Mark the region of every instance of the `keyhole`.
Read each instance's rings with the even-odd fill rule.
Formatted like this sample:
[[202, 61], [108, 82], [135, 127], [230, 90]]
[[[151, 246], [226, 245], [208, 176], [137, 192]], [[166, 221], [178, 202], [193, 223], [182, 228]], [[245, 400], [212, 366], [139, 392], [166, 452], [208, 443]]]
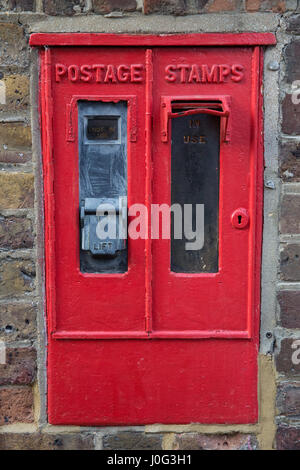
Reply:
[[232, 215], [232, 219], [231, 217], [233, 227], [239, 229], [243, 229], [248, 226], [249, 220], [249, 215], [247, 210], [243, 208], [238, 208]]

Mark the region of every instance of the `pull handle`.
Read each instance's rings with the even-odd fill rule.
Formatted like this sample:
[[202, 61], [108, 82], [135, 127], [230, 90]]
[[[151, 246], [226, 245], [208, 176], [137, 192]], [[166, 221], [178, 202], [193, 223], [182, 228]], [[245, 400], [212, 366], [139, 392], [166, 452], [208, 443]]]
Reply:
[[221, 133], [221, 138], [223, 142], [230, 142], [230, 117], [231, 101], [230, 96], [201, 96], [185, 97], [176, 97], [164, 96], [161, 100], [161, 138], [162, 142], [168, 142], [169, 138], [169, 119], [185, 116], [191, 116], [199, 114], [207, 114], [220, 117]]
[[126, 249], [127, 231], [127, 197], [121, 197], [119, 198], [87, 198], [82, 201], [80, 208], [81, 245], [82, 251], [90, 251], [95, 256], [116, 256], [118, 251]]

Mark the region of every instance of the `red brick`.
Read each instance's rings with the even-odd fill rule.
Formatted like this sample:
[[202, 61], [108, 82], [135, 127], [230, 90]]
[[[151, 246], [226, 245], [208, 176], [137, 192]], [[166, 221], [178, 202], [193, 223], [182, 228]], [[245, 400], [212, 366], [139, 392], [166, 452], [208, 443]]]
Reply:
[[277, 390], [277, 407], [280, 413], [286, 416], [293, 417], [295, 418], [300, 416], [300, 383], [284, 383], [280, 384]]
[[280, 278], [285, 281], [300, 281], [300, 244], [286, 244], [283, 248], [280, 253]]
[[[280, 345], [280, 349], [277, 353], [275, 357], [276, 367], [278, 372], [288, 375], [300, 375], [300, 364], [296, 363], [300, 357], [300, 352], [299, 353], [296, 351], [300, 351], [300, 337], [298, 339], [290, 338], [283, 338]], [[299, 342], [296, 345], [295, 341]], [[297, 361], [294, 360], [296, 357]]]
[[31, 384], [34, 382], [36, 375], [36, 351], [32, 348], [8, 348], [6, 351], [6, 364], [0, 364], [0, 385], [24, 385]]
[[280, 324], [285, 328], [289, 328], [291, 329], [296, 328], [300, 328], [300, 317], [299, 313], [300, 299], [300, 291], [282, 291], [278, 293], [278, 300], [280, 307]]
[[88, 433], [51, 434], [33, 433], [2, 433], [0, 436], [0, 450], [55, 450], [94, 450], [94, 440], [92, 435]]
[[1, 0], [0, 3], [0, 11], [19, 11], [17, 12], [26, 11], [34, 11], [35, 9], [35, 0]]
[[209, 434], [187, 433], [180, 434], [175, 437], [175, 442], [173, 448], [175, 450], [257, 450], [258, 444], [255, 436], [237, 433], [227, 434]]
[[246, 0], [246, 10], [250, 12], [255, 12], [259, 11], [261, 3], [261, 0]]
[[286, 11], [286, 1], [284, 0], [246, 0], [246, 9], [248, 12], [265, 11], [271, 11], [275, 13], [282, 13]]
[[129, 431], [122, 432], [122, 431], [115, 434], [111, 434], [103, 436], [103, 448], [106, 450], [162, 450], [162, 434], [146, 434], [141, 432]]
[[281, 205], [280, 216], [280, 232], [283, 234], [300, 234], [300, 194], [298, 195], [284, 195], [282, 199]]
[[300, 450], [300, 428], [295, 426], [280, 425], [277, 430], [276, 437], [276, 446], [277, 450]]
[[284, 99], [282, 103], [282, 129], [283, 133], [290, 135], [300, 135], [300, 104], [294, 104], [292, 101], [292, 94], [287, 94]]
[[213, 2], [208, 4], [207, 9], [208, 12], [215, 12], [230, 11], [234, 11], [239, 7], [241, 3], [240, 0], [214, 0]]
[[281, 144], [280, 149], [280, 168], [279, 173], [282, 179], [286, 182], [300, 182], [300, 144], [294, 140], [289, 142], [285, 142]]
[[78, 12], [82, 12], [85, 5], [84, 0], [43, 0], [43, 4], [44, 10], [46, 14], [54, 16], [59, 15], [71, 16]]
[[179, 15], [183, 15], [187, 13], [187, 9], [185, 0], [144, 0], [144, 10], [145, 14], [153, 13], [170, 14]]
[[92, 6], [95, 13], [106, 14], [107, 14], [113, 11], [135, 11], [137, 7], [137, 3], [136, 0], [93, 0]]
[[286, 80], [290, 83], [296, 80], [300, 80], [300, 64], [298, 59], [300, 55], [300, 40], [293, 40], [285, 47], [284, 52], [284, 57], [286, 68]]
[[32, 387], [20, 387], [0, 388], [0, 426], [5, 425], [19, 423], [31, 423], [34, 421], [33, 398], [33, 392]]

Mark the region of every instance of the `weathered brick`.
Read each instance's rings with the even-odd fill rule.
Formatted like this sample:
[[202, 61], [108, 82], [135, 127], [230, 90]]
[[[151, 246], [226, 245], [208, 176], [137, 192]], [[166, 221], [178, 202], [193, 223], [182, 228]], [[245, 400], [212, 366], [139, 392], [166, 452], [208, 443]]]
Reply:
[[33, 383], [35, 379], [36, 375], [36, 351], [32, 348], [7, 348], [6, 353], [6, 364], [0, 364], [0, 385], [28, 385]]
[[235, 11], [240, 5], [240, 0], [213, 0], [213, 2], [210, 2], [207, 6], [207, 11], [210, 12]]
[[248, 12], [265, 11], [271, 11], [275, 13], [282, 13], [286, 11], [286, 1], [284, 0], [246, 0], [246, 9]]
[[11, 303], [7, 304], [0, 304], [0, 340], [5, 341], [6, 343], [14, 341], [29, 340], [33, 340], [36, 335], [36, 319], [37, 311], [36, 307], [31, 304], [21, 303]]
[[296, 15], [293, 15], [287, 18], [287, 31], [290, 32], [294, 32], [299, 33], [300, 31], [300, 14]]
[[35, 0], [1, 0], [0, 3], [0, 11], [34, 11], [36, 2]]
[[295, 182], [300, 181], [300, 144], [296, 142], [292, 141], [290, 142], [285, 142], [281, 144], [280, 149], [280, 166], [279, 173], [283, 180], [288, 182], [291, 181]]
[[33, 391], [31, 387], [24, 386], [20, 387], [0, 388], [0, 426], [5, 425], [17, 423], [31, 423], [34, 421], [33, 404]]
[[2, 22], [0, 24], [0, 42], [1, 46], [0, 65], [10, 65], [15, 64], [19, 66], [23, 66], [28, 64], [28, 46], [25, 39], [24, 32], [23, 28], [17, 24], [13, 24]]
[[61, 15], [71, 16], [79, 12], [83, 11], [85, 4], [85, 0], [43, 0], [43, 5], [45, 13], [52, 16]]
[[284, 50], [284, 58], [286, 66], [286, 79], [289, 84], [296, 80], [300, 80], [300, 64], [298, 59], [300, 55], [300, 40], [294, 40], [287, 45]]
[[169, 14], [179, 15], [183, 15], [187, 13], [187, 8], [185, 0], [144, 0], [144, 14], [154, 13]]
[[75, 450], [94, 450], [94, 439], [92, 435], [87, 433], [54, 434], [30, 433], [2, 433], [0, 436], [0, 450]]
[[299, 263], [300, 255], [300, 244], [288, 244], [283, 247], [280, 253], [280, 276], [282, 280], [289, 281], [300, 281], [300, 261]]
[[2, 162], [23, 163], [31, 159], [31, 127], [19, 122], [8, 122], [6, 123], [0, 123], [0, 161]]
[[246, 0], [246, 2], [245, 6], [247, 11], [251, 12], [255, 12], [259, 11], [261, 4], [261, 0]]
[[281, 203], [280, 218], [280, 232], [283, 234], [300, 234], [300, 195], [291, 195], [287, 194], [283, 196]]
[[32, 208], [34, 204], [34, 178], [32, 174], [22, 173], [2, 173], [0, 176], [0, 209], [9, 209], [28, 208]]
[[27, 110], [29, 105], [30, 100], [29, 85], [29, 78], [27, 75], [20, 73], [14, 73], [11, 69], [5, 70], [3, 67], [0, 71], [0, 86], [1, 84], [0, 93], [0, 112], [7, 113], [16, 113], [22, 111]]
[[300, 291], [280, 291], [277, 296], [280, 307], [280, 323], [284, 328], [288, 328], [292, 329], [295, 328], [300, 328]]
[[255, 436], [237, 433], [229, 434], [210, 434], [186, 433], [176, 435], [173, 449], [176, 450], [258, 450], [258, 444]]
[[123, 431], [125, 432], [119, 432], [115, 434], [105, 435], [103, 438], [103, 448], [107, 450], [162, 450], [162, 434], [147, 434], [140, 432]]
[[0, 162], [3, 163], [9, 163], [16, 164], [14, 163], [23, 164], [32, 160], [32, 156], [31, 152], [25, 152], [21, 151], [17, 152], [16, 151], [2, 150], [2, 152], [0, 147]]
[[207, 4], [208, 4], [209, 0], [195, 0], [196, 12], [198, 13], [202, 12], [202, 11]]
[[34, 237], [32, 224], [31, 220], [25, 217], [18, 217], [14, 216], [6, 217], [0, 215], [0, 250], [12, 250], [26, 248], [33, 248]]
[[15, 150], [19, 151], [23, 150], [27, 150], [27, 151], [31, 149], [31, 128], [27, 125], [20, 122], [9, 122], [3, 123], [2, 121], [0, 128], [0, 147], [7, 147], [8, 150]]
[[277, 391], [277, 400], [276, 404], [280, 414], [291, 417], [296, 417], [300, 416], [300, 383], [285, 383], [279, 385]]
[[137, 7], [137, 3], [136, 0], [93, 0], [93, 11], [96, 13], [105, 14], [109, 13], [113, 11], [135, 11]]
[[294, 104], [292, 101], [292, 94], [287, 94], [284, 99], [282, 103], [282, 129], [283, 133], [290, 135], [296, 135], [300, 134], [300, 104]]
[[4, 298], [12, 296], [17, 296], [28, 293], [33, 291], [35, 286], [35, 264], [30, 260], [20, 260], [4, 259], [0, 261], [0, 298]]
[[300, 357], [300, 338], [296, 339], [292, 338], [284, 338], [281, 342], [280, 347], [280, 351], [276, 354], [275, 358], [277, 371], [281, 373], [295, 375], [299, 375], [300, 371], [300, 363], [298, 364]]
[[277, 450], [300, 450], [300, 428], [292, 426], [284, 425], [280, 425], [277, 430], [276, 437], [276, 446]]

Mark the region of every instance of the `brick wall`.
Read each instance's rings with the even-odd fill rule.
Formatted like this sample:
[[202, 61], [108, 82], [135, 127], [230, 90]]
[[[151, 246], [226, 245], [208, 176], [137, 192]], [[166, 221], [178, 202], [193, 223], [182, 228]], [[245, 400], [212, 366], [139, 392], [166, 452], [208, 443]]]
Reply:
[[277, 449], [300, 449], [300, 428], [298, 422], [300, 415], [300, 395], [299, 391], [300, 367], [293, 359], [293, 353], [300, 337], [299, 331], [300, 297], [299, 285], [300, 279], [300, 195], [299, 188], [300, 176], [299, 172], [300, 166], [300, 104], [292, 103], [292, 83], [300, 78], [300, 67], [299, 63], [300, 45], [300, 15], [293, 15], [288, 18], [286, 27], [289, 38], [289, 42], [283, 51], [283, 58], [284, 68], [281, 85], [282, 95], [282, 125], [280, 139], [280, 152], [279, 171], [283, 185], [279, 211], [280, 257], [278, 293], [278, 329], [277, 333], [278, 341], [276, 359], [276, 364], [278, 376], [277, 402], [278, 414], [278, 429], [276, 439]]
[[[0, 0], [0, 84], [6, 88], [6, 102], [0, 101], [0, 338], [8, 348], [6, 365], [0, 365], [0, 449], [234, 449], [256, 449], [271, 446], [273, 441], [272, 421], [276, 420], [277, 430], [274, 445], [279, 449], [300, 449], [300, 365], [292, 361], [295, 343], [300, 336], [300, 105], [292, 103], [292, 83], [300, 78], [300, 4], [294, 0], [143, 0]], [[194, 15], [205, 17], [202, 30], [210, 31], [214, 23], [220, 32], [223, 24], [227, 31], [251, 30], [257, 20], [262, 31], [277, 32], [282, 51], [280, 66], [280, 90], [279, 154], [280, 202], [276, 210], [279, 216], [277, 265], [278, 274], [273, 293], [277, 295], [277, 309], [268, 313], [276, 318], [274, 357], [276, 368], [274, 375], [277, 385], [277, 406], [266, 416], [262, 412], [258, 426], [151, 426], [143, 428], [111, 429], [107, 431], [102, 429], [54, 428], [47, 424], [45, 402], [45, 387], [44, 322], [43, 286], [41, 272], [42, 256], [38, 241], [42, 233], [40, 212], [42, 205], [41, 200], [38, 149], [32, 154], [31, 112], [37, 109], [37, 97], [30, 94], [30, 77], [34, 80], [35, 69], [33, 65], [35, 57], [28, 47], [29, 32], [33, 30], [46, 31], [48, 23], [61, 31], [66, 17], [78, 23], [67, 23], [78, 32], [78, 24], [87, 30], [86, 22], [94, 20], [103, 15], [111, 25], [122, 16], [135, 22], [137, 32], [142, 30], [153, 15], [177, 16]], [[126, 31], [126, 23], [117, 28]], [[268, 384], [264, 386], [268, 402]], [[263, 367], [260, 381], [265, 380]], [[269, 27], [272, 16], [274, 27]], [[185, 21], [194, 22], [189, 16]], [[268, 359], [272, 367], [272, 355]]]

